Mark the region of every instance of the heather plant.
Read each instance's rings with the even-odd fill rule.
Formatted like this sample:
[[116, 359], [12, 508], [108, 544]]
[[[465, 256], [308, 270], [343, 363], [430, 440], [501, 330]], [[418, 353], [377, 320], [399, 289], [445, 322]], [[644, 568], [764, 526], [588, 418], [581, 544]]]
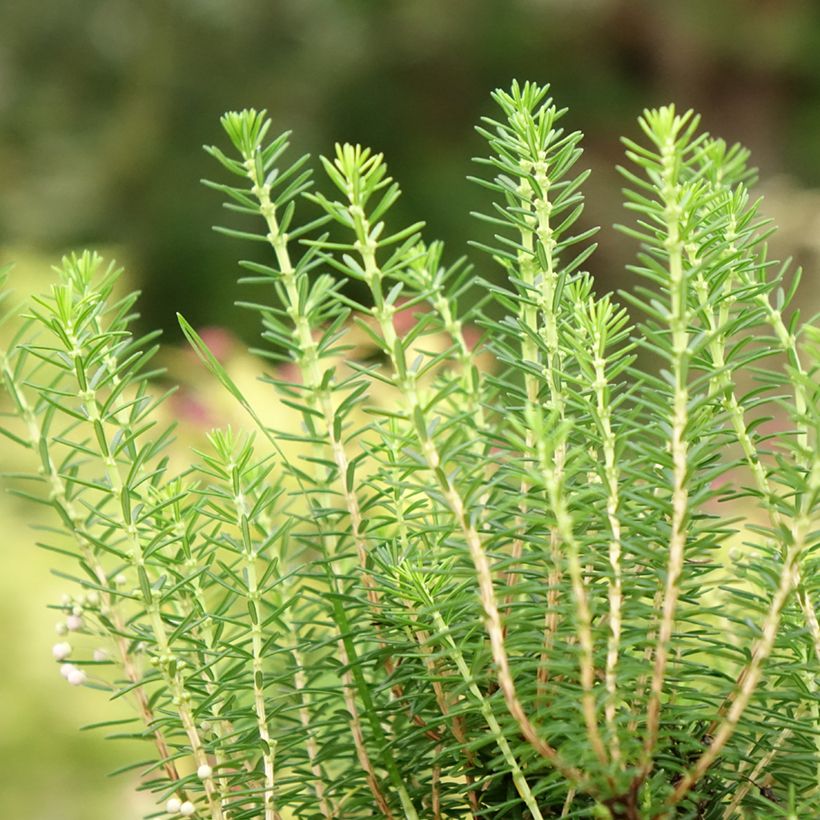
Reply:
[[[116, 295], [117, 269], [90, 252], [64, 259], [50, 293], [30, 299], [0, 365], [11, 405], [2, 432], [31, 453], [31, 472], [13, 477], [13, 490], [57, 513], [39, 537], [74, 590], [57, 604], [63, 636], [53, 649], [65, 679], [133, 702], [134, 720], [100, 723], [116, 735], [144, 739], [145, 758], [134, 762], [162, 817], [193, 816], [217, 820], [360, 817], [809, 817], [820, 811], [818, 565], [818, 330], [791, 306], [800, 275], [767, 257], [768, 226], [751, 195], [747, 152], [699, 131], [697, 116], [667, 107], [643, 112], [641, 143], [626, 139], [626, 208], [636, 216], [620, 229], [639, 243], [634, 287], [618, 297], [597, 294], [584, 265], [594, 252], [593, 232], [576, 228], [583, 209], [580, 132], [565, 131], [547, 88], [527, 83], [493, 95], [498, 111], [478, 128], [489, 148], [475, 180], [489, 191], [476, 256], [503, 276], [478, 276], [464, 258], [449, 262], [442, 244], [423, 240], [423, 225], [394, 225], [390, 211], [400, 193], [380, 154], [349, 144], [320, 159], [325, 179], [314, 189], [308, 157], [287, 160], [288, 135], [272, 138], [264, 111], [230, 112], [222, 120], [231, 150], [209, 147], [225, 178], [209, 183], [249, 225], [222, 232], [268, 246], [270, 263], [243, 262], [258, 296], [242, 305], [259, 314], [270, 399], [300, 426], [267, 422], [186, 320], [180, 326], [210, 372], [247, 412], [249, 430], [214, 429], [183, 471], [174, 468], [155, 336], [133, 334], [135, 295]], [[371, 356], [352, 350], [351, 327], [370, 341]]]

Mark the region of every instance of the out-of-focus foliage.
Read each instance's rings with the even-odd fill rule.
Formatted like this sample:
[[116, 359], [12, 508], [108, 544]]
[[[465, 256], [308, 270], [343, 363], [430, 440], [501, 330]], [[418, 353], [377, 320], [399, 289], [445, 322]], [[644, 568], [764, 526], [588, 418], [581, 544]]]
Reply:
[[[250, 332], [250, 319], [235, 312], [227, 316], [233, 252], [202, 228], [214, 221], [209, 199], [197, 183], [208, 167], [197, 145], [216, 140], [217, 116], [228, 107], [263, 106], [272, 113], [275, 128], [292, 127], [308, 150], [328, 152], [332, 138], [370, 145], [391, 157], [393, 171], [405, 188], [401, 217], [409, 223], [423, 215], [433, 234], [457, 248], [469, 234], [469, 213], [480, 200], [465, 180], [469, 155], [481, 149], [470, 127], [488, 108], [485, 91], [519, 75], [550, 82], [586, 128], [586, 162], [593, 168], [588, 224], [612, 224], [620, 204], [612, 168], [618, 156], [612, 133], [634, 134], [634, 117], [643, 106], [669, 102], [701, 111], [710, 130], [748, 145], [767, 175], [780, 171], [820, 185], [820, 5], [812, 0], [770, 2], [686, 0], [413, 0], [231, 0], [120, 0], [64, 2], [41, 0], [35, 5], [12, 2], [0, 4], [0, 252], [9, 241], [58, 250], [103, 242], [126, 246], [130, 267], [145, 284], [148, 326], [173, 327], [173, 308], [185, 302], [195, 323], [228, 323]], [[616, 281], [625, 255], [623, 242], [611, 239], [603, 246], [600, 268]]]

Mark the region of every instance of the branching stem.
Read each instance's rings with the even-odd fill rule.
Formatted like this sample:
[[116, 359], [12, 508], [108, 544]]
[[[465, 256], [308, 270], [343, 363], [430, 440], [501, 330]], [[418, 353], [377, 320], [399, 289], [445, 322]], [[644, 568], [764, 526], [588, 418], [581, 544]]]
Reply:
[[689, 312], [687, 306], [687, 281], [683, 265], [683, 241], [680, 224], [681, 212], [676, 176], [678, 163], [674, 135], [670, 135], [661, 150], [663, 166], [661, 195], [663, 199], [669, 271], [669, 288], [671, 295], [671, 310], [669, 321], [672, 337], [672, 364], [674, 387], [671, 427], [671, 453], [673, 469], [672, 506], [668, 563], [662, 602], [662, 613], [655, 650], [655, 660], [650, 686], [642, 769], [642, 777], [647, 776], [652, 767], [652, 757], [657, 741], [660, 722], [661, 703], [670, 644], [674, 627], [676, 607], [680, 591], [680, 580], [683, 568], [688, 516], [688, 490], [687, 486], [688, 448], [686, 433], [689, 395], [687, 381], [689, 350]]

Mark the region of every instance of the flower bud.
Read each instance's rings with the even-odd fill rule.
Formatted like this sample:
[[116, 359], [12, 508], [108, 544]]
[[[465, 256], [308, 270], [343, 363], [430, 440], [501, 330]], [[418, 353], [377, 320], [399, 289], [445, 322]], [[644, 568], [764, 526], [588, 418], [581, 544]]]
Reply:
[[78, 686], [84, 684], [87, 679], [86, 673], [81, 669], [75, 667], [68, 672], [67, 679], [70, 684], [74, 686]]
[[167, 800], [166, 807], [166, 812], [170, 814], [175, 814], [179, 812], [182, 805], [181, 800], [177, 797], [173, 797]]
[[84, 625], [83, 617], [75, 614], [71, 614], [66, 620], [66, 625], [68, 630], [73, 631], [78, 631], [82, 629]]
[[70, 673], [76, 669], [74, 665], [69, 663], [61, 664], [60, 670], [60, 674], [67, 680]]
[[202, 780], [204, 780], [212, 777], [213, 771], [211, 767], [207, 764], [203, 764], [198, 767], [197, 772], [198, 777]]
[[180, 805], [179, 813], [183, 816], [188, 817], [194, 815], [196, 811], [196, 809], [193, 803], [189, 801], [186, 801]]
[[61, 661], [68, 657], [72, 653], [72, 648], [70, 643], [64, 641], [55, 644], [52, 648], [52, 652], [53, 656], [56, 660]]

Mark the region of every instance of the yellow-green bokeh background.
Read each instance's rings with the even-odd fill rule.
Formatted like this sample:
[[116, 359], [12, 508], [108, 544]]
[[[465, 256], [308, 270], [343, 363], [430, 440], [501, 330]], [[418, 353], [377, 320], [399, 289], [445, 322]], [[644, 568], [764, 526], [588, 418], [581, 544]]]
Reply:
[[[248, 0], [40, 0], [0, 3], [0, 263], [17, 262], [11, 283], [21, 292], [47, 286], [50, 264], [68, 249], [95, 246], [126, 263], [130, 283], [145, 290], [143, 324], [165, 328], [171, 344], [179, 341], [173, 313], [182, 309], [195, 326], [220, 326], [250, 340], [255, 320], [233, 308], [236, 257], [257, 251], [214, 236], [208, 227], [222, 218], [217, 196], [198, 185], [200, 177], [218, 173], [199, 145], [219, 140], [218, 115], [228, 107], [267, 107], [277, 129], [294, 128], [297, 146], [315, 152], [329, 152], [335, 140], [359, 141], [384, 151], [405, 192], [396, 218], [428, 220], [430, 237], [444, 237], [456, 257], [476, 228], [468, 213], [482, 206], [483, 193], [465, 181], [471, 157], [483, 149], [471, 126], [491, 110], [487, 92], [515, 77], [552, 83], [557, 100], [569, 106], [568, 126], [587, 132], [585, 162], [595, 171], [587, 187], [586, 225], [620, 221], [620, 183], [613, 169], [620, 156], [618, 134], [636, 135], [635, 118], [643, 106], [672, 101], [701, 110], [705, 128], [751, 146], [766, 198], [764, 209], [783, 226], [775, 252], [794, 255], [809, 271], [798, 301], [807, 315], [818, 305], [820, 258], [820, 5], [814, 0]], [[0, 817], [27, 820], [133, 820], [148, 810], [129, 778], [107, 779], [104, 774], [140, 754], [140, 749], [77, 731], [81, 724], [112, 717], [116, 708], [96, 692], [67, 687], [50, 656], [55, 620], [46, 607], [66, 590], [49, 572], [51, 557], [33, 547], [33, 507], [2, 493], [0, 507], [3, 535], [0, 557]], [[589, 266], [608, 288], [629, 284], [623, 267], [633, 247], [607, 230]], [[216, 421], [228, 414], [227, 403], [201, 384], [200, 395]], [[19, 455], [0, 441], [0, 464], [14, 470]], [[249, 382], [254, 365], [237, 353], [231, 364]], [[190, 378], [191, 370], [177, 354], [177, 374]], [[194, 439], [203, 431], [193, 423], [182, 438]], [[484, 274], [491, 273], [486, 260], [475, 259]]]

